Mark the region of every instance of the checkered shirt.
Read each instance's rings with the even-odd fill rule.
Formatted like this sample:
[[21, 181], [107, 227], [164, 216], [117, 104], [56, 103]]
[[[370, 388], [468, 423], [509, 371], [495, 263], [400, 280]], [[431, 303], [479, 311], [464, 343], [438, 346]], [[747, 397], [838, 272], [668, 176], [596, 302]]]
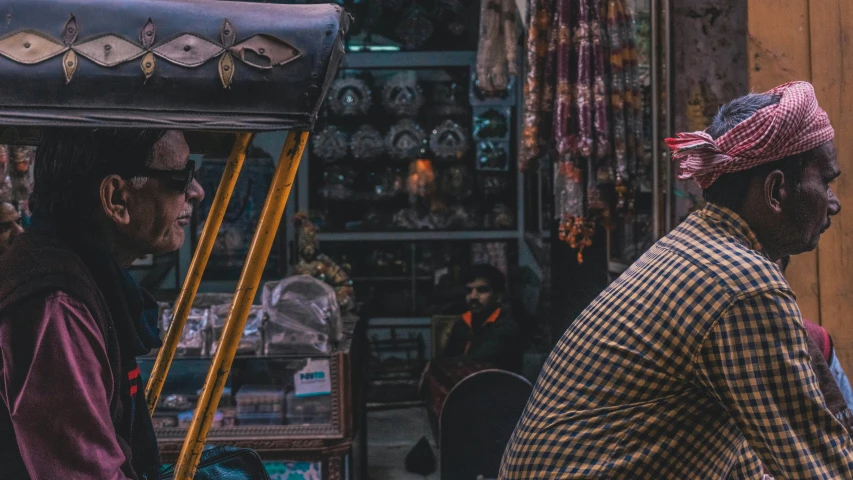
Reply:
[[666, 143], [673, 151], [673, 159], [679, 162], [680, 171], [679, 178], [686, 179], [693, 178], [702, 189], [706, 189], [723, 174], [747, 170], [763, 164], [808, 151], [834, 138], [834, 132], [827, 114], [819, 106], [811, 83], [799, 81], [784, 84], [764, 93], [769, 95], [780, 96], [780, 103], [762, 108], [715, 140], [704, 131], [677, 134], [677, 138], [667, 138]]
[[805, 332], [794, 295], [776, 265], [769, 260], [748, 225], [735, 213], [711, 204], [690, 217], [658, 243], [592, 302], [567, 330], [548, 359], [504, 455], [499, 477], [504, 480], [557, 479], [762, 479], [761, 462], [779, 479], [853, 479], [853, 441], [826, 407], [810, 362]]

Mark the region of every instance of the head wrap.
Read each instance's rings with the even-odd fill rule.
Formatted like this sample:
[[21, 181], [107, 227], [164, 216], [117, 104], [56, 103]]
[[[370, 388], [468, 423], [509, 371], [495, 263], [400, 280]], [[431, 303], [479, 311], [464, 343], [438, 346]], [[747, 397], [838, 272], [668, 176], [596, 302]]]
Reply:
[[693, 178], [703, 190], [708, 188], [723, 174], [747, 170], [763, 164], [808, 151], [834, 138], [834, 132], [827, 114], [819, 107], [812, 85], [807, 82], [790, 82], [769, 90], [766, 95], [781, 96], [780, 103], [762, 108], [715, 140], [705, 132], [679, 133], [676, 138], [669, 138], [665, 141], [672, 151], [673, 159], [680, 162], [679, 179]]

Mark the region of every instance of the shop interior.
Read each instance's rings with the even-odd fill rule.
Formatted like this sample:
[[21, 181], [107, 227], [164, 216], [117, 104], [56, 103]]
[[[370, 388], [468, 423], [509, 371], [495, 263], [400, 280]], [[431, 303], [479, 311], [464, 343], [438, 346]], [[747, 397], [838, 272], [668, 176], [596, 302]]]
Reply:
[[[679, 193], [660, 140], [673, 129], [671, 38], [668, 3], [647, 0], [424, 0], [338, 0], [353, 16], [342, 67], [331, 85], [306, 151], [214, 421], [209, 440], [257, 449], [273, 479], [452, 479], [460, 461], [448, 453], [460, 436], [472, 401], [489, 392], [504, 392], [510, 409], [514, 390], [525, 399], [550, 350], [572, 317], [692, 207], [675, 201]], [[185, 437], [199, 391], [218, 342], [287, 131], [255, 135], [208, 263], [154, 419], [163, 459], [173, 462]], [[461, 388], [465, 377], [429, 388], [424, 376], [427, 365], [441, 354], [449, 323], [466, 312], [464, 271], [475, 264], [490, 264], [506, 277], [504, 301], [518, 326], [522, 363], [511, 376], [488, 379], [481, 390]], [[196, 178], [209, 194], [194, 212], [185, 244], [177, 253], [138, 259], [131, 273], [161, 301], [161, 332], [166, 331], [235, 137], [227, 133], [187, 134], [197, 168]], [[14, 205], [27, 223], [35, 148], [6, 145], [0, 146], [0, 200]], [[418, 441], [425, 438], [433, 472], [408, 466]], [[150, 374], [157, 354], [139, 360], [143, 376]], [[481, 478], [494, 478], [493, 467], [484, 464]]]

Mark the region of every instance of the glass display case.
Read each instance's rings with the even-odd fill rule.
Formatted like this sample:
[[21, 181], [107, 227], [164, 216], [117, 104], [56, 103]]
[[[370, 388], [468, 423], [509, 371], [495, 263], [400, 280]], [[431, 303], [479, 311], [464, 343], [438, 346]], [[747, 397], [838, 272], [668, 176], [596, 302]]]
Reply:
[[[220, 443], [255, 449], [266, 459], [281, 458], [285, 451], [302, 450], [319, 450], [351, 441], [353, 426], [350, 360], [351, 340], [346, 340], [328, 356], [277, 355], [273, 356], [238, 356], [235, 360], [208, 438], [210, 444]], [[174, 460], [179, 452], [187, 432], [197, 398], [210, 363], [210, 358], [186, 356], [176, 358], [163, 391], [160, 404], [152, 419], [165, 461]], [[147, 377], [153, 365], [153, 357], [140, 360], [140, 372]], [[312, 381], [322, 385], [314, 391], [305, 391], [304, 383]]]
[[[364, 328], [357, 318], [349, 316], [340, 317], [335, 309], [322, 314], [327, 318], [324, 342], [304, 341], [309, 337], [322, 337], [317, 326], [306, 320], [288, 330], [277, 324], [275, 305], [292, 310], [293, 304], [273, 303], [268, 298], [263, 305], [254, 305], [213, 420], [207, 442], [255, 449], [266, 462], [276, 462], [269, 467], [273, 473], [302, 473], [304, 478], [323, 480], [363, 478], [366, 459], [365, 401], [364, 392], [366, 359]], [[227, 311], [229, 294], [199, 294], [195, 300], [154, 415], [152, 419], [164, 463], [176, 461], [182, 446], [221, 331], [221, 318]], [[138, 359], [142, 378], [148, 378], [156, 358], [157, 351]], [[162, 331], [166, 330], [172, 314], [169, 304], [161, 304]], [[269, 282], [263, 286], [269, 291], [285, 282]], [[286, 292], [278, 292], [281, 298], [293, 298]], [[320, 302], [313, 300], [317, 310], [324, 310]]]

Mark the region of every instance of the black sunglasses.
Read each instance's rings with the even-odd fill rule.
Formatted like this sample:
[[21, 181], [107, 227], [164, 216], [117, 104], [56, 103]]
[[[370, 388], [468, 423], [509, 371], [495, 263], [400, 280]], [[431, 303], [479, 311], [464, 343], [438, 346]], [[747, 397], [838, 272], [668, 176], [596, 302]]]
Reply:
[[179, 193], [186, 193], [189, 189], [192, 182], [195, 177], [195, 162], [192, 160], [188, 160], [186, 165], [183, 169], [177, 170], [165, 170], [149, 168], [147, 167], [140, 169], [135, 173], [131, 175], [124, 176], [124, 178], [143, 177], [160, 178], [166, 180], [169, 188]]
[[5, 231], [11, 229], [16, 225], [18, 226], [22, 226], [23, 222], [23, 218], [22, 217], [18, 217], [18, 219], [12, 221], [0, 222], [0, 231]]

